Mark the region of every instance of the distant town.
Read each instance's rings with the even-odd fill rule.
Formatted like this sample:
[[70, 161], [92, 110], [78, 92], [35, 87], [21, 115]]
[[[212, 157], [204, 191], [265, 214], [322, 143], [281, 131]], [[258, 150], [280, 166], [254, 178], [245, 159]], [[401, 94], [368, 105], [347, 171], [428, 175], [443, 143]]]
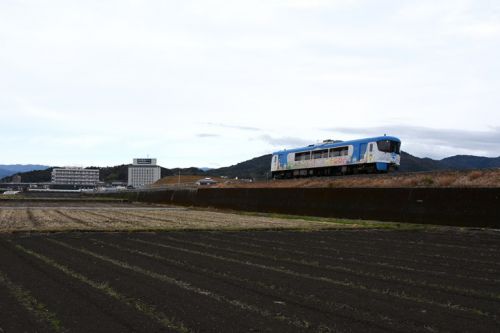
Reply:
[[[100, 180], [100, 171], [98, 168], [68, 167], [58, 167], [52, 168], [50, 182], [37, 182], [23, 183], [22, 175], [18, 174], [13, 175], [9, 184], [3, 184], [4, 189], [6, 186], [9, 190], [6, 194], [14, 194], [21, 191], [66, 191], [117, 191], [129, 189], [141, 189], [149, 187], [161, 179], [161, 168], [157, 163], [157, 158], [134, 158], [132, 164], [127, 167], [128, 181], [115, 181], [107, 183]], [[209, 177], [204, 177], [196, 181], [196, 185], [211, 185], [218, 182]]]

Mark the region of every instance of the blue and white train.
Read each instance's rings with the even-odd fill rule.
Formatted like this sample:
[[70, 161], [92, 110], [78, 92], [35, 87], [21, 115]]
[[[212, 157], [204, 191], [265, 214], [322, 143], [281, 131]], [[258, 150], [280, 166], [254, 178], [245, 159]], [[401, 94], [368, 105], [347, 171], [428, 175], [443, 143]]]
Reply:
[[397, 169], [400, 164], [400, 150], [401, 142], [397, 137], [383, 136], [349, 141], [338, 141], [326, 140], [321, 143], [299, 148], [284, 150], [273, 153], [271, 164], [271, 172], [273, 178], [289, 178], [313, 176], [322, 176], [337, 175], [357, 173], [365, 173], [386, 172]]

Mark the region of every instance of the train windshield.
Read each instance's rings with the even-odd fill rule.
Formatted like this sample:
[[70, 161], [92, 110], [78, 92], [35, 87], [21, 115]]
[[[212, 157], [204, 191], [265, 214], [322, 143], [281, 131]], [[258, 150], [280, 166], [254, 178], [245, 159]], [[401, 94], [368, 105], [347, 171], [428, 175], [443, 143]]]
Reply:
[[390, 153], [394, 153], [399, 154], [400, 152], [400, 144], [402, 143], [398, 142], [389, 140], [384, 140], [382, 141], [378, 141], [377, 144], [378, 150], [384, 152]]

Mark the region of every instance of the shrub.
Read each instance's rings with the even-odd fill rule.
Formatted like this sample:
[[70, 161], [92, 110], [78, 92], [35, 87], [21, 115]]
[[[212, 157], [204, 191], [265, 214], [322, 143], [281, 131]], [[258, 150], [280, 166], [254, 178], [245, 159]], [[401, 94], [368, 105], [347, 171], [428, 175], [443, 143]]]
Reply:
[[479, 171], [472, 171], [468, 176], [469, 180], [473, 181], [474, 180], [475, 180], [483, 176], [483, 172]]
[[425, 177], [420, 181], [420, 185], [425, 186], [431, 186], [435, 184], [434, 179], [428, 176], [426, 177]]
[[439, 185], [442, 186], [451, 186], [456, 181], [457, 177], [452, 175], [446, 175], [439, 178]]

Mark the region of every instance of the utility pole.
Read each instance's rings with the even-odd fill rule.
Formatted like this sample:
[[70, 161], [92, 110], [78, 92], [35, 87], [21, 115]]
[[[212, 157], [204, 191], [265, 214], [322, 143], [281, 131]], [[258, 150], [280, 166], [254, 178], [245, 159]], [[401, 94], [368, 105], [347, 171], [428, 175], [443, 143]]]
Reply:
[[178, 185], [180, 185], [181, 175], [180, 177], [181, 172], [179, 168], [178, 177]]

